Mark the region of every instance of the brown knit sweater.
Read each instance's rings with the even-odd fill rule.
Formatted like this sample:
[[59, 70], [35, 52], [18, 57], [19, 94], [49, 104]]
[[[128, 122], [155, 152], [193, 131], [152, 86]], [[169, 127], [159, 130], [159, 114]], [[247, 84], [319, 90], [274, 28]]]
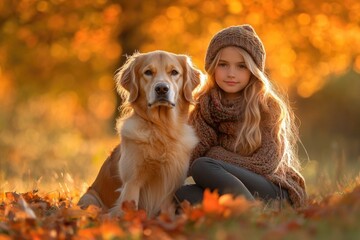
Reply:
[[[219, 91], [217, 88], [211, 90], [209, 94], [204, 95], [200, 97], [199, 102], [191, 114], [190, 118], [190, 122], [195, 129], [200, 139], [200, 142], [193, 152], [190, 164], [199, 157], [204, 156], [224, 161], [247, 169], [263, 176], [275, 184], [281, 186], [281, 188], [287, 189], [294, 208], [302, 207], [306, 205], [306, 197], [305, 183], [304, 179], [298, 171], [293, 168], [288, 166], [281, 162], [282, 146], [278, 144], [277, 138], [271, 132], [271, 125], [269, 115], [266, 111], [261, 110], [261, 117], [260, 128], [262, 136], [261, 146], [249, 156], [244, 156], [237, 152], [234, 152], [234, 146], [239, 127], [244, 121], [243, 116], [245, 105], [244, 97], [240, 97], [234, 100], [229, 101], [221, 99]], [[277, 108], [270, 108], [272, 112]]]

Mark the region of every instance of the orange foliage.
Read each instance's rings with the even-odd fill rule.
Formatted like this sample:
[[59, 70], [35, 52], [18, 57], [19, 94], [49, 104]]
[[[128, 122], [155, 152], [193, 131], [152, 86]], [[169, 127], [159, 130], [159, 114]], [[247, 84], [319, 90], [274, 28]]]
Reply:
[[[360, 4], [355, 0], [350, 0], [345, 3], [339, 0], [329, 2], [325, 0], [317, 1], [295, 1], [291, 0], [281, 1], [274, 0], [268, 1], [231, 1], [224, 0], [215, 2], [207, 1], [203, 2], [183, 1], [178, 5], [169, 7], [152, 20], [145, 24], [149, 27], [144, 28], [144, 33], [150, 37], [151, 41], [142, 44], [141, 49], [147, 51], [156, 49], [160, 46], [166, 50], [178, 52], [185, 51], [193, 57], [195, 62], [198, 66], [203, 67], [203, 61], [207, 46], [211, 36], [222, 28], [227, 26], [248, 23], [253, 25], [264, 43], [267, 53], [267, 71], [271, 74], [271, 78], [285, 88], [295, 89], [300, 96], [308, 97], [322, 88], [326, 82], [327, 78], [332, 75], [340, 75], [352, 69], [358, 71], [358, 64], [354, 64], [354, 59], [360, 56]], [[181, 11], [182, 15], [168, 14]]]
[[219, 195], [217, 192], [217, 191], [212, 192], [208, 189], [207, 188], [204, 192], [203, 207], [204, 212], [208, 213], [212, 214], [210, 213], [218, 214], [223, 212], [224, 210], [223, 206], [219, 204]]
[[[262, 236], [261, 239], [275, 239], [292, 236], [296, 233], [300, 233], [300, 236], [310, 236], [314, 238], [327, 236], [331, 236], [331, 230], [326, 231], [327, 235], [321, 235], [322, 224], [326, 224], [330, 219], [336, 219], [340, 216], [346, 217], [340, 221], [347, 221], [347, 230], [357, 226], [357, 219], [360, 208], [360, 185], [341, 196], [332, 195], [319, 202], [309, 200], [309, 206], [296, 212], [289, 208], [282, 209], [280, 212], [275, 210], [266, 211], [263, 204], [246, 201], [244, 198], [234, 198], [229, 195], [219, 196], [217, 192], [206, 190], [202, 204], [195, 206], [190, 206], [188, 202], [182, 202], [182, 211], [173, 217], [163, 213], [157, 217], [149, 219], [143, 210], [135, 210], [132, 204], [123, 205], [125, 216], [118, 218], [105, 217], [98, 208], [91, 206], [85, 210], [76, 207], [71, 200], [59, 196], [56, 202], [48, 200], [53, 196], [41, 196], [36, 192], [29, 192], [22, 194], [11, 192], [2, 193], [2, 198], [0, 204], [0, 239], [15, 238], [29, 238], [33, 239], [56, 238], [90, 239], [135, 238], [158, 239], [201, 239], [220, 236], [231, 238], [233, 233], [224, 229], [230, 221], [236, 225], [236, 234], [244, 234], [248, 237], [255, 236]], [[221, 234], [215, 236], [210, 233]], [[333, 227], [340, 222], [335, 222]]]
[[[130, 3], [119, 3], [111, 0], [93, 1], [80, 0], [75, 2], [61, 1], [24, 0], [15, 2], [10, 0], [0, 3], [0, 15], [4, 20], [2, 24], [2, 32], [0, 65], [4, 74], [9, 75], [18, 82], [20, 77], [34, 69], [52, 70], [56, 67], [71, 69], [65, 62], [75, 64], [81, 69], [85, 70], [86, 62], [90, 62], [90, 71], [112, 75], [115, 61], [119, 59], [122, 53], [130, 54], [136, 49], [128, 49], [130, 45], [142, 51], [161, 49], [190, 54], [198, 66], [202, 67], [207, 45], [212, 35], [223, 27], [246, 23], [252, 24], [264, 42], [267, 52], [267, 69], [274, 80], [287, 88], [295, 88], [300, 96], [307, 97], [322, 88], [328, 76], [342, 74], [352, 68], [359, 72], [358, 59], [360, 55], [360, 31], [359, 27], [360, 17], [360, 3], [356, 0], [315, 1], [274, 0], [261, 2], [242, 0], [231, 1], [227, 0], [214, 1], [164, 1], [155, 8], [149, 3], [139, 3], [140, 15], [138, 9]], [[21, 59], [23, 65], [19, 70], [12, 69], [17, 59]], [[45, 81], [50, 73], [43, 76], [31, 81]]]

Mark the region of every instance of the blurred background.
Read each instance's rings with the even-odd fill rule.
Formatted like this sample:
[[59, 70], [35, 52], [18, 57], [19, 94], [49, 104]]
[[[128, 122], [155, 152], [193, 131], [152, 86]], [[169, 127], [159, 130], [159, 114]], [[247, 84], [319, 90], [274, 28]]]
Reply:
[[301, 125], [300, 132], [303, 145], [298, 147], [310, 193], [325, 195], [359, 177], [360, 157], [360, 2], [356, 0], [270, 0], [266, 1], [242, 0], [160, 0], [156, 1], [94, 0], [2, 0], [0, 6], [0, 191], [30, 191], [34, 189], [45, 191], [84, 191], [94, 179], [102, 163], [118, 141], [115, 129], [115, 121], [120, 101], [116, 94], [113, 76], [127, 56], [137, 50], [144, 52], [160, 49], [190, 55], [195, 65], [202, 70], [206, 48], [212, 36], [223, 27], [248, 23], [253, 26], [264, 43], [267, 53], [266, 70], [273, 82], [287, 92]]

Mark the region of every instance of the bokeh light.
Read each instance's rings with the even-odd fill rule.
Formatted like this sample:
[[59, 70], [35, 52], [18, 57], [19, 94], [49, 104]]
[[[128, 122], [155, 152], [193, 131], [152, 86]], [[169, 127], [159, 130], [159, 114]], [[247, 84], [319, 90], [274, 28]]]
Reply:
[[[315, 148], [322, 142], [325, 149], [329, 148], [329, 144], [343, 142], [355, 162], [358, 158], [359, 140], [355, 135], [359, 132], [358, 121], [360, 114], [357, 105], [360, 101], [358, 92], [360, 69], [360, 4], [358, 0], [311, 1], [307, 0], [271, 0], [267, 1], [233, 0], [203, 1], [199, 0], [153, 1], [78, 0], [74, 1], [52, 0], [5, 0], [0, 2], [0, 144], [1, 161], [0, 181], [7, 182], [12, 177], [20, 179], [31, 174], [36, 181], [47, 174], [53, 177], [56, 170], [58, 176], [67, 171], [83, 179], [91, 179], [110, 150], [118, 141], [115, 130], [115, 120], [120, 99], [116, 95], [113, 75], [125, 60], [125, 55], [129, 55], [138, 50], [144, 52], [160, 49], [189, 55], [197, 67], [203, 69], [206, 49], [213, 34], [225, 27], [247, 23], [252, 25], [264, 43], [267, 54], [266, 63], [266, 72], [274, 83], [287, 91], [292, 100], [299, 104], [299, 114], [302, 119], [302, 130]], [[331, 115], [334, 110], [326, 106], [331, 101], [337, 110], [346, 112], [347, 121], [344, 125], [341, 118]], [[320, 121], [328, 115], [334, 116]], [[343, 138], [350, 138], [347, 143]], [[352, 130], [344, 128], [352, 126]]]

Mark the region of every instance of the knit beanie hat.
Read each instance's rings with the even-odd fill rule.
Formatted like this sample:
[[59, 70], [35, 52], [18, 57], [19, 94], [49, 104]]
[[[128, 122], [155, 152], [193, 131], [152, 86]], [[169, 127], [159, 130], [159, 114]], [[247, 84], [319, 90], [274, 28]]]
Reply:
[[214, 59], [220, 49], [231, 46], [239, 47], [243, 49], [249, 53], [260, 70], [264, 72], [265, 64], [265, 59], [266, 55], [264, 47], [261, 40], [257, 35], [254, 29], [250, 25], [244, 24], [245, 25], [233, 26], [229, 27], [222, 30], [215, 34], [211, 40], [207, 49], [205, 60], [205, 70], [208, 72], [210, 65]]

